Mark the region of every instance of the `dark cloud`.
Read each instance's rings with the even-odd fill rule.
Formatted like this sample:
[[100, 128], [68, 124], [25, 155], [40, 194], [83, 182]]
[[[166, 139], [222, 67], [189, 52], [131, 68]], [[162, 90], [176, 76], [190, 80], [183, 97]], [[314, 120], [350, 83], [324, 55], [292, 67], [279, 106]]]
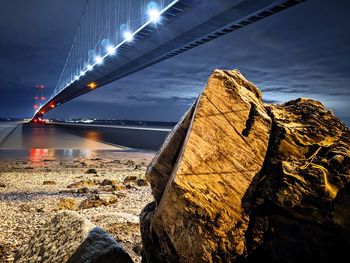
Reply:
[[[350, 115], [350, 74], [350, 36], [349, 32], [350, 12], [350, 1], [343, 0], [330, 2], [325, 0], [309, 0], [302, 4], [270, 17], [144, 70], [136, 73], [76, 99], [54, 110], [49, 116], [90, 116], [164, 120], [174, 120], [180, 117], [202, 90], [210, 73], [216, 68], [231, 69], [237, 68], [251, 81], [263, 91], [264, 102], [282, 102], [300, 97], [310, 97], [321, 101], [328, 107], [332, 108], [338, 116], [345, 118]], [[0, 19], [1, 38], [0, 71], [5, 77], [0, 80], [2, 95], [0, 99], [0, 115], [10, 115], [8, 103], [11, 92], [14, 88], [26, 96], [30, 96], [30, 88], [38, 81], [45, 82], [53, 89], [74, 33], [83, 1], [55, 1], [35, 0], [28, 2], [17, 0], [7, 2], [7, 9], [1, 9], [0, 13], [10, 13], [10, 9], [21, 9], [23, 14], [14, 21], [5, 14], [5, 18]], [[23, 100], [16, 110], [26, 113], [30, 107], [31, 99]], [[48, 8], [43, 18], [35, 16], [36, 9]], [[28, 15], [33, 19], [37, 30], [28, 29], [25, 24], [29, 24]], [[70, 11], [67, 16], [61, 17], [53, 9]], [[32, 3], [36, 6], [22, 11]], [[26, 54], [21, 54], [20, 49], [28, 50]], [[18, 32], [28, 39], [23, 41]], [[48, 7], [48, 2], [53, 3], [54, 7]], [[16, 33], [9, 33], [13, 28]]]
[[128, 96], [128, 100], [133, 101], [149, 104], [147, 103], [166, 104], [168, 105], [169, 103], [174, 104], [192, 105], [193, 103], [196, 99], [196, 97], [180, 97], [176, 96], [166, 97], [157, 97], [139, 96]]
[[265, 99], [262, 100], [264, 101], [262, 102], [271, 104], [282, 103], [280, 101]]

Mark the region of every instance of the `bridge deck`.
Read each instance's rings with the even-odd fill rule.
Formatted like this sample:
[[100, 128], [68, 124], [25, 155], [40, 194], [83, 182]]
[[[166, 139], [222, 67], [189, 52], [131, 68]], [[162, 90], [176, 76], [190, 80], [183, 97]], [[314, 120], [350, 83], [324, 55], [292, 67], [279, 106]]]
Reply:
[[37, 113], [34, 118], [40, 117], [51, 109], [92, 90], [88, 85], [92, 82], [96, 83], [96, 89], [118, 79], [181, 53], [243, 27], [295, 5], [306, 0], [230, 0], [232, 1], [222, 0], [211, 1], [203, 0], [180, 0], [167, 8], [162, 15], [162, 24], [155, 25], [151, 23], [142, 27], [135, 36], [134, 41], [130, 43], [125, 43], [119, 47], [115, 56], [106, 57], [101, 65], [97, 65], [78, 80], [72, 83], [47, 102]]

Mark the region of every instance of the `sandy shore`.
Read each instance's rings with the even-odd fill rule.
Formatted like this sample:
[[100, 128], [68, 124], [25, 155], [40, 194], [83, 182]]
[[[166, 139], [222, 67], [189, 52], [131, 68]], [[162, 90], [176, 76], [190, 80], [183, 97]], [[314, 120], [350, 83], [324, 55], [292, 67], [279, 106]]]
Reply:
[[0, 161], [0, 262], [12, 262], [17, 249], [27, 242], [36, 230], [58, 211], [66, 209], [74, 210], [111, 234], [130, 254], [136, 262], [140, 262], [139, 252], [140, 248], [139, 214], [143, 207], [152, 200], [151, 191], [149, 185], [145, 184], [144, 175], [147, 166], [153, 157], [155, 153], [129, 152], [116, 152], [105, 156], [93, 155], [84, 158], [68, 159], [59, 160], [54, 158], [33, 161], [27, 160], [18, 160]]

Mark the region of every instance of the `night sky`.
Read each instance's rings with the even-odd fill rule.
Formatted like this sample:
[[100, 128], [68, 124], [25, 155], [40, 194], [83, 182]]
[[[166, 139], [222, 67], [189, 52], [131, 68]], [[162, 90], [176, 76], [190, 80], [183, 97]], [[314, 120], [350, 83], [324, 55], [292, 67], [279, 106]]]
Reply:
[[[47, 114], [46, 117], [87, 117], [171, 121], [176, 121], [192, 103], [203, 88], [208, 77], [214, 68], [238, 69], [262, 90], [265, 102], [282, 102], [300, 97], [309, 97], [319, 100], [334, 111], [337, 116], [350, 124], [350, 0], [310, 0], [302, 4], [272, 16], [132, 75], [73, 100]], [[47, 86], [46, 95], [50, 95], [57, 82], [76, 30], [85, 0], [2, 0], [0, 11], [0, 92], [0, 117], [24, 117], [33, 115], [33, 97], [35, 93], [34, 84], [43, 83]]]

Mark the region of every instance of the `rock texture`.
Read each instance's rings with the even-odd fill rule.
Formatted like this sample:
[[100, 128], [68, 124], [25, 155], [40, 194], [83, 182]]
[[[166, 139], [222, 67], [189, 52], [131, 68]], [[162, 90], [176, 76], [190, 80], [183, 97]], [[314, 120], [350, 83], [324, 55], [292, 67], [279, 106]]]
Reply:
[[23, 247], [17, 256], [15, 262], [58, 262], [84, 263], [87, 262], [99, 262], [103, 263], [114, 262], [128, 263], [133, 262], [130, 257], [118, 243], [113, 239], [102, 229], [94, 226], [88, 221], [84, 219], [76, 213], [68, 211], [64, 211], [59, 213], [41, 229], [38, 230], [36, 234], [25, 247]]
[[146, 262], [252, 262], [264, 259], [273, 262], [288, 262], [335, 259], [345, 253], [345, 249], [350, 243], [350, 146], [350, 134], [348, 129], [318, 102], [308, 99], [300, 99], [280, 105], [263, 105], [260, 91], [236, 70], [230, 71], [216, 70], [209, 79], [207, 86], [194, 105], [169, 135], [164, 144], [148, 168], [146, 176], [151, 185], [155, 201], [144, 208], [141, 217], [141, 229], [143, 240], [143, 254]]

